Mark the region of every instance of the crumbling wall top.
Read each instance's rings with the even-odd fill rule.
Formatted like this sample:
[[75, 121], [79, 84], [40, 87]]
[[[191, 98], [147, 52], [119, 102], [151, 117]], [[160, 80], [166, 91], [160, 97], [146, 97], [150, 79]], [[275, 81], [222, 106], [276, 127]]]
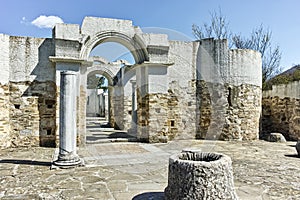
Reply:
[[137, 30], [137, 32], [139, 32], [138, 28], [133, 26], [132, 21], [130, 20], [115, 19], [105, 18], [89, 17], [85, 17], [82, 23], [81, 29], [81, 33], [84, 35], [88, 35], [92, 36], [100, 32], [109, 31], [111, 31], [125, 33], [128, 35], [133, 36]]
[[80, 33], [80, 29], [79, 25], [75, 24], [56, 24], [53, 30], [53, 38], [57, 39], [72, 40], [79, 41], [81, 37]]

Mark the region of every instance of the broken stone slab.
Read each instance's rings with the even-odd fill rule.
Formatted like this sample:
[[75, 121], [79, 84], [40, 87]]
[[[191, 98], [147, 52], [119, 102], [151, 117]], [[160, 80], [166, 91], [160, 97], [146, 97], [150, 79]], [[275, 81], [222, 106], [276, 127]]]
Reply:
[[267, 141], [272, 142], [286, 142], [286, 140], [284, 136], [280, 133], [269, 133], [271, 134], [267, 137]]
[[298, 140], [298, 142], [296, 144], [296, 148], [298, 155], [299, 158], [300, 156], [300, 140]]
[[165, 199], [168, 200], [191, 199], [227, 199], [234, 200], [238, 199], [234, 187], [232, 167], [231, 163], [231, 158], [227, 155], [216, 153], [201, 152], [194, 149], [184, 149], [181, 153], [171, 156], [169, 160], [168, 185], [165, 189]]

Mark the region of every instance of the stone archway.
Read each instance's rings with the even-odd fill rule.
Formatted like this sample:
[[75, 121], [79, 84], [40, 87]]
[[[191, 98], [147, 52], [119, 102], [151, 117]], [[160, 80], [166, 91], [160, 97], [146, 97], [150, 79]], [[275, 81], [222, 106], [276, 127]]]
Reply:
[[[136, 120], [138, 139], [146, 141], [153, 141], [149, 138], [156, 137], [150, 135], [151, 130], [154, 135], [161, 132], [157, 122], [149, 119], [149, 113], [156, 107], [149, 101], [150, 93], [158, 94], [163, 97], [167, 92], [168, 78], [160, 79], [167, 74], [167, 67], [171, 65], [168, 61], [169, 44], [166, 35], [152, 34], [144, 34], [139, 27], [133, 26], [132, 21], [90, 17], [86, 17], [83, 21], [82, 26], [71, 24], [57, 24], [54, 29], [53, 34], [55, 42], [55, 56], [50, 57], [50, 60], [55, 63], [56, 67], [57, 86], [60, 87], [60, 77], [63, 78], [61, 72], [65, 73], [70, 71], [76, 76], [76, 80], [71, 87], [65, 89], [68, 90], [73, 87], [72, 95], [74, 102], [71, 107], [60, 100], [60, 111], [66, 106], [67, 110], [76, 120], [68, 132], [64, 132], [64, 127], [59, 128], [59, 132], [61, 144], [65, 143], [68, 135], [75, 135], [76, 140], [80, 144], [85, 144], [86, 122], [86, 86], [87, 82], [86, 77], [88, 69], [93, 66], [93, 62], [89, 59], [89, 55], [93, 48], [102, 43], [107, 42], [116, 42], [126, 47], [130, 51], [134, 58], [136, 64], [130, 67], [126, 67], [122, 69], [121, 76], [116, 80], [119, 85], [123, 87], [124, 80], [132, 90], [136, 91]], [[60, 145], [60, 156], [63, 157], [65, 150], [69, 154], [76, 155], [76, 142], [68, 146]], [[66, 126], [66, 121], [58, 123], [57, 126]], [[164, 87], [156, 87], [157, 80], [160, 80], [160, 84]], [[136, 76], [136, 80], [130, 80], [132, 73]], [[67, 160], [68, 165], [76, 164], [71, 160]], [[121, 77], [125, 73], [129, 74], [128, 78]], [[61, 88], [60, 94], [64, 94], [65, 90]], [[164, 123], [165, 119], [157, 121], [160, 123]], [[65, 163], [65, 160], [59, 160], [59, 162]], [[164, 114], [163, 118], [167, 117]], [[109, 73], [107, 71], [102, 73]]]
[[105, 42], [115, 42], [120, 44], [126, 47], [132, 54], [135, 60], [136, 64], [140, 64], [144, 62], [149, 60], [149, 57], [146, 48], [145, 43], [144, 45], [142, 41], [136, 34], [132, 37], [120, 32], [110, 31], [106, 31], [104, 32], [100, 32], [93, 36], [89, 36], [87, 37], [84, 45], [81, 50], [80, 57], [83, 59], [87, 59], [89, 55], [93, 48], [94, 48], [98, 45]]
[[[106, 94], [107, 99], [103, 99], [108, 103], [107, 107], [105, 111], [106, 115], [105, 117], [108, 121], [109, 125], [114, 128], [114, 118], [112, 99], [113, 101], [114, 87], [114, 79], [118, 74], [120, 70], [120, 67], [116, 64], [109, 63], [109, 62], [103, 59], [100, 59], [100, 63], [99, 61], [99, 57], [92, 57], [93, 61], [94, 64], [90, 67], [87, 70], [83, 77], [83, 78], [87, 79], [91, 76], [98, 75], [104, 76], [107, 79], [108, 83], [108, 90]], [[88, 108], [87, 106], [87, 110], [88, 112]]]
[[[135, 68], [139, 66], [139, 63], [143, 63], [148, 60], [148, 55], [145, 46], [137, 36], [130, 37], [130, 36], [123, 33], [109, 31], [111, 32], [104, 32], [96, 33], [95, 36], [87, 37], [87, 42], [86, 40], [83, 47], [82, 47], [80, 56], [94, 63], [87, 66], [82, 66], [81, 80], [82, 80], [80, 88], [81, 90], [85, 89], [87, 75], [93, 71], [97, 71], [108, 78], [110, 87], [110, 105], [114, 105], [109, 110], [109, 121], [111, 126], [117, 129], [127, 131], [128, 129], [132, 133], [136, 128], [131, 128], [136, 126], [137, 121], [136, 110], [132, 111], [128, 111], [127, 107], [132, 107], [133, 110], [132, 102], [133, 100], [132, 96], [136, 96], [135, 93], [136, 87], [132, 87], [133, 82], [137, 81], [130, 79], [136, 76], [135, 70], [125, 70], [126, 67], [122, 69], [119, 67], [114, 67], [114, 64], [110, 63], [103, 63], [104, 61], [98, 58], [94, 58], [88, 57], [93, 48], [105, 42], [114, 42], [120, 44], [128, 49], [132, 55], [135, 61]], [[129, 96], [124, 97], [124, 88], [127, 83], [130, 84], [130, 89]], [[86, 98], [79, 97], [80, 105], [86, 105]], [[85, 125], [82, 124], [81, 127], [87, 126], [83, 116], [81, 115], [79, 123], [85, 123]], [[94, 65], [95, 61], [102, 63], [101, 66]], [[82, 107], [81, 113], [86, 113], [86, 108]], [[81, 91], [82, 94], [86, 94], [86, 91]], [[86, 134], [86, 129], [81, 132]], [[82, 143], [86, 141], [83, 138]], [[134, 106], [137, 107], [136, 101]], [[82, 134], [80, 137], [85, 138]]]

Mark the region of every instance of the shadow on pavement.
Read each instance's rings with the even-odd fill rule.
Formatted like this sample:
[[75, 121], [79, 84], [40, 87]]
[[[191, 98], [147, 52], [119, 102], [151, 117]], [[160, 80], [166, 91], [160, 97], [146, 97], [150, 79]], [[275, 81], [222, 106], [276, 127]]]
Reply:
[[50, 167], [52, 163], [50, 162], [39, 161], [27, 160], [22, 160], [6, 159], [2, 159], [1, 161], [0, 159], [0, 163], [13, 164], [29, 165], [47, 166], [49, 166]]
[[286, 157], [299, 158], [300, 158], [298, 155], [299, 154], [285, 154]]

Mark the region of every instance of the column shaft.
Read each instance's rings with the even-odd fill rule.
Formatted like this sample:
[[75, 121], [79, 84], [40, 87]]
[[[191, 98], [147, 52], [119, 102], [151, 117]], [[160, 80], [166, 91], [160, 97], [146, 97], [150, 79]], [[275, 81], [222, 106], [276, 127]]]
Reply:
[[60, 116], [59, 145], [59, 151], [58, 160], [53, 163], [61, 166], [68, 166], [77, 165], [81, 163], [81, 161], [78, 156], [76, 152], [76, 131], [77, 133], [76, 124], [76, 72], [70, 71], [62, 71], [60, 77], [61, 75], [60, 86]]

